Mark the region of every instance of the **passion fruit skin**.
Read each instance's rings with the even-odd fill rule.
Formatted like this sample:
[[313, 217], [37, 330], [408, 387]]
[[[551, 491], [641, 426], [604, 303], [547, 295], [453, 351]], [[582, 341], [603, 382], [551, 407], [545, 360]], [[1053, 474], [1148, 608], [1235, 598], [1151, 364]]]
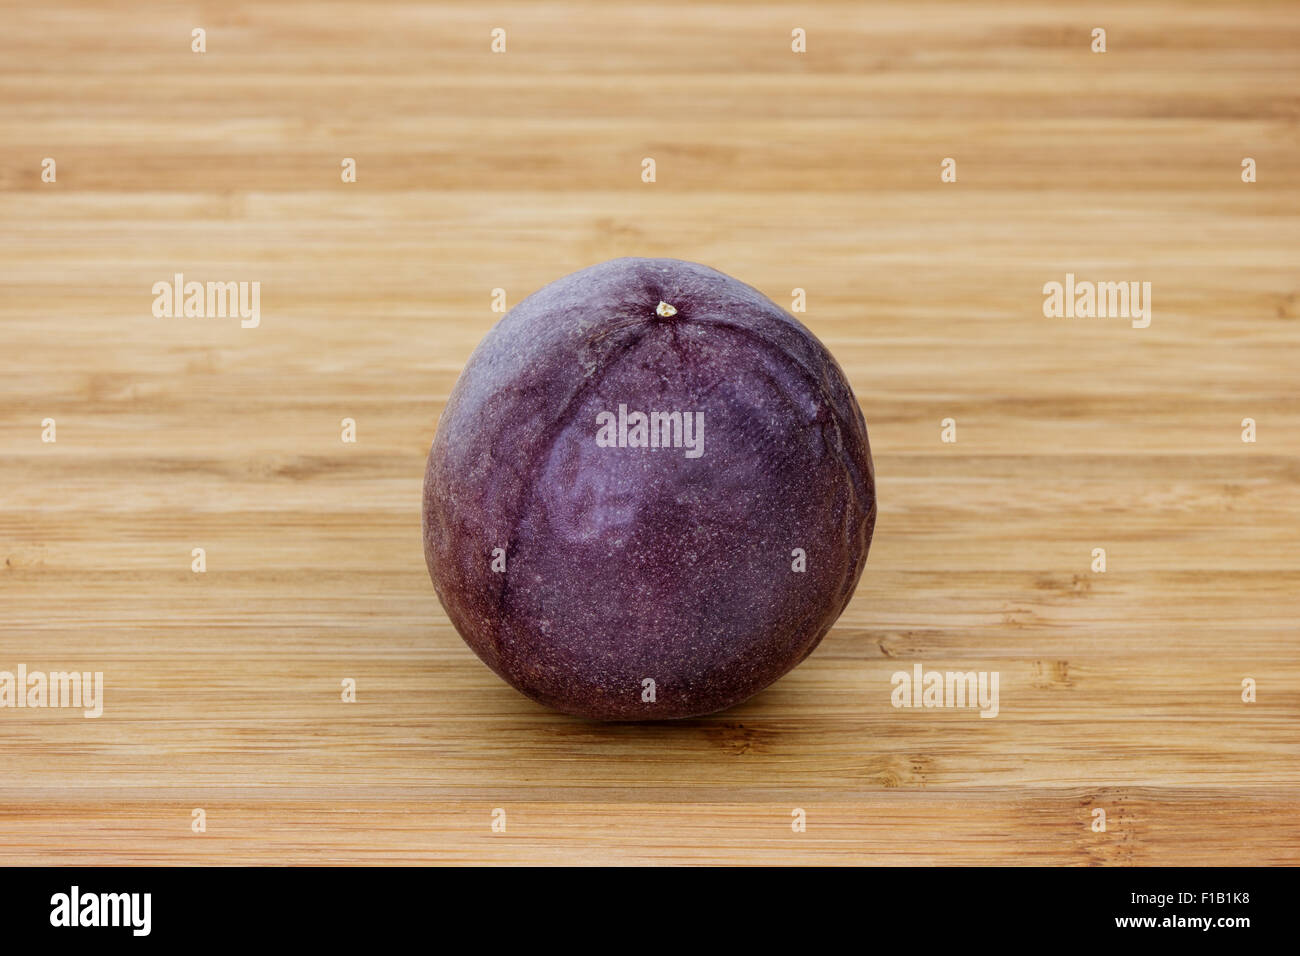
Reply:
[[[739, 703], [776, 681], [812, 652], [848, 604], [865, 565], [876, 516], [874, 476], [865, 420], [841, 369], [823, 345], [794, 318], [753, 288], [704, 265], [669, 259], [621, 258], [568, 274], [522, 301], [490, 331], [469, 359], [446, 404], [429, 454], [423, 492], [423, 548], [432, 581], [452, 623], [473, 651], [502, 678], [533, 700], [566, 713], [603, 720], [656, 720], [704, 715]], [[703, 443], [697, 458], [682, 447], [604, 447], [596, 442], [601, 412], [618, 413], [621, 404], [629, 411], [703, 413]]]

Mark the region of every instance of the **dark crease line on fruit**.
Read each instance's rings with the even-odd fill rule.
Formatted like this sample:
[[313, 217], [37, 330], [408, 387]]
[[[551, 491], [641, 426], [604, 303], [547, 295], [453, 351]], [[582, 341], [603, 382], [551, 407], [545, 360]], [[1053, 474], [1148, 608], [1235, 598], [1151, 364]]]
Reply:
[[[753, 330], [725, 320], [692, 320], [704, 325], [710, 325], [731, 330], [761, 344], [781, 359], [785, 359], [802, 373], [805, 380], [811, 383], [821, 399], [821, 407], [829, 409], [835, 433], [835, 441], [832, 446], [837, 456], [850, 472], [850, 491], [854, 505], [861, 514], [870, 509], [863, 508], [861, 503], [866, 488], [863, 475], [859, 471], [851, 456], [844, 454], [844, 444], [840, 411], [837, 407], [836, 397], [828, 392], [825, 376], [816, 373], [778, 343]], [[824, 357], [828, 362], [834, 363], [834, 358], [827, 351]], [[851, 396], [844, 396], [848, 402], [857, 407]], [[875, 506], [874, 495], [870, 508]]]
[[[538, 438], [536, 444], [539, 448], [550, 449], [557, 438], [568, 428], [588, 395], [599, 387], [611, 370], [632, 353], [636, 345], [645, 337], [649, 324], [648, 320], [643, 319], [620, 326], [623, 330], [641, 327], [640, 334], [633, 337], [609, 360], [598, 364], [592, 374], [583, 378], [580, 385], [574, 389], [565, 405]], [[539, 474], [544, 470], [548, 459], [544, 456], [537, 456], [527, 470], [527, 478], [520, 478], [520, 491], [514, 514], [510, 520], [510, 531], [507, 536], [506, 553], [508, 562], [512, 554], [522, 516], [527, 513], [534, 497]], [[510, 575], [506, 572], [498, 597], [498, 620], [493, 632], [493, 645], [504, 668], [507, 660], [502, 633], [510, 617], [508, 604]], [[588, 337], [587, 344], [605, 336]]]

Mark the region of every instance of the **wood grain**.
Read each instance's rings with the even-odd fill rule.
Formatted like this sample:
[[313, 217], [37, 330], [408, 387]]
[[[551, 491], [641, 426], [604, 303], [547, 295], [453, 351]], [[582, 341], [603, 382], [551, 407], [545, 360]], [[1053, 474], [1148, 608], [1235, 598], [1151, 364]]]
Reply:
[[[712, 862], [1166, 864], [1300, 863], [1300, 402], [1300, 298], [1300, 10], [1292, 3], [963, 4], [753, 4], [75, 3], [11, 4], [0, 51], [0, 668], [104, 671], [104, 713], [0, 708], [0, 863]], [[493, 323], [491, 289], [505, 288], [511, 304], [557, 276], [617, 255], [665, 255], [710, 263], [789, 305], [792, 288], [808, 290], [806, 322], [841, 360], [870, 424], [882, 506], [869, 566], [850, 608], [813, 658], [769, 690], [730, 712], [679, 724], [597, 725], [546, 712], [499, 682], [460, 641], [440, 609], [421, 559], [418, 490], [440, 409], [468, 353]], [[890, 674], [913, 665], [1001, 672], [1001, 715], [890, 707]], [[1153, 322], [1043, 318], [1041, 286], [1065, 276], [1152, 282]], [[151, 285], [178, 272], [193, 279], [261, 282], [262, 321], [153, 318]], [[488, 52], [494, 26], [507, 28], [508, 53]], [[340, 182], [341, 158], [357, 158], [358, 182]], [[808, 30], [808, 53], [789, 51], [794, 26]], [[208, 30], [206, 54], [189, 52], [192, 28]], [[958, 182], [939, 182], [942, 158], [957, 159]], [[340, 442], [341, 418], [357, 420], [358, 443]], [[642, 157], [657, 159], [657, 182], [640, 182]], [[340, 702], [340, 681], [357, 680], [357, 704]], [[190, 572], [192, 548], [206, 548], [207, 573]], [[1245, 156], [1258, 161], [1258, 183], [1240, 181]], [[939, 441], [944, 417], [957, 420], [957, 443]], [[1106, 54], [1089, 51], [1096, 26], [1109, 34]], [[41, 182], [42, 158], [57, 159], [57, 182]], [[207, 810], [207, 833], [190, 831], [194, 807]], [[41, 442], [42, 419], [57, 420], [57, 443]], [[794, 807], [807, 810], [807, 833], [791, 832]], [[1090, 570], [1094, 547], [1107, 549], [1107, 572]], [[492, 809], [507, 811], [506, 833], [490, 831]], [[1257, 702], [1242, 703], [1244, 677], [1258, 681]], [[1257, 420], [1258, 442], [1240, 440], [1245, 417]]]

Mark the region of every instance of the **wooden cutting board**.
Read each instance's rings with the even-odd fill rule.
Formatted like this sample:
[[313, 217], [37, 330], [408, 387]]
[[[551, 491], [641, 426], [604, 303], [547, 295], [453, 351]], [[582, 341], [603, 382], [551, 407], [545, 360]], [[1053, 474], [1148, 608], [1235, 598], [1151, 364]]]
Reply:
[[[65, 708], [0, 708], [0, 863], [194, 863], [562, 862], [1300, 864], [1300, 403], [1300, 136], [1300, 10], [1294, 3], [927, 4], [459, 3], [55, 3], [14, 5], [0, 41], [0, 670], [103, 672], [102, 716]], [[500, 682], [463, 644], [441, 610], [422, 563], [419, 504], [424, 459], [446, 396], [470, 351], [495, 321], [494, 289], [511, 305], [559, 275], [622, 254], [701, 260], [756, 286], [786, 307], [804, 289], [804, 321], [839, 358], [866, 413], [878, 472], [880, 517], [867, 571], [848, 611], [810, 660], [763, 694], [725, 713], [677, 724], [599, 725], [545, 711]], [[1000, 713], [891, 706], [891, 676], [914, 668], [999, 673]], [[228, 317], [156, 317], [154, 284], [185, 280], [261, 283], [257, 328]], [[1077, 281], [1151, 282], [1151, 320], [1044, 316], [1044, 286]]]

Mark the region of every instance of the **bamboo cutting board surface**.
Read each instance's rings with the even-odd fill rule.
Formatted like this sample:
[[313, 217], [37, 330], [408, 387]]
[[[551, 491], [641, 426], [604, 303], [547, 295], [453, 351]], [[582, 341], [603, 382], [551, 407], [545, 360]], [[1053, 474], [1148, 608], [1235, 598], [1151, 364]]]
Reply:
[[[64, 709], [0, 709], [0, 863], [717, 862], [1147, 864], [1300, 863], [1300, 434], [1297, 266], [1300, 261], [1300, 10], [1293, 3], [870, 4], [73, 3], [10, 4], [0, 54], [0, 669], [103, 671], [103, 716]], [[458, 370], [494, 321], [493, 289], [513, 303], [561, 274], [622, 254], [700, 260], [756, 286], [784, 306], [805, 289], [804, 321], [840, 360], [866, 414], [877, 468], [880, 516], [868, 567], [850, 607], [814, 656], [770, 689], [731, 711], [679, 724], [599, 725], [548, 712], [501, 683], [462, 643], [440, 608], [422, 561], [419, 506], [425, 453]], [[1000, 673], [1000, 715], [891, 707], [891, 674], [914, 666]], [[1045, 318], [1042, 287], [1067, 275], [1152, 284], [1150, 327], [1110, 318]], [[261, 283], [260, 320], [153, 317], [153, 284], [186, 279]], [[807, 31], [807, 53], [791, 52], [792, 29]], [[1106, 29], [1107, 53], [1091, 52], [1093, 28]], [[506, 53], [490, 52], [494, 27], [506, 29]], [[942, 159], [955, 159], [957, 182], [940, 182]]]

